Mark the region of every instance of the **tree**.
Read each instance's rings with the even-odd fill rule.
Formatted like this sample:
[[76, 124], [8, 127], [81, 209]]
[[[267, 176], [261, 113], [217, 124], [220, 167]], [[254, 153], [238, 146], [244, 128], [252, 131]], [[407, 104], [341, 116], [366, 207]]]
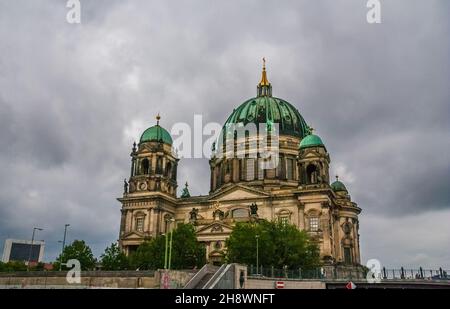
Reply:
[[305, 231], [299, 231], [295, 225], [285, 224], [278, 222], [270, 222], [262, 220], [257, 223], [238, 223], [233, 230], [229, 238], [226, 242], [227, 246], [227, 261], [252, 265], [256, 264], [256, 234], [258, 237], [259, 265], [273, 266], [276, 268], [282, 268], [286, 266], [291, 269], [296, 269], [300, 267], [304, 269], [310, 269], [320, 265], [319, 249], [317, 245], [311, 241]]
[[174, 230], [171, 267], [175, 269], [181, 269], [186, 268], [199, 267], [203, 266], [206, 262], [206, 250], [204, 245], [197, 241], [197, 238], [193, 224], [181, 224]]
[[10, 261], [6, 263], [0, 262], [0, 272], [7, 272], [22, 271], [26, 271], [27, 269], [27, 268], [26, 264], [22, 261]]
[[[94, 269], [96, 261], [89, 246], [82, 240], [76, 240], [70, 245], [65, 247], [63, 251], [59, 256], [54, 264], [55, 269], [59, 269], [60, 263], [67, 263], [68, 260], [72, 259], [76, 259], [80, 262], [82, 270], [90, 270]], [[64, 266], [63, 269], [67, 269]]]
[[[206, 262], [206, 256], [205, 247], [197, 241], [195, 230], [192, 224], [181, 224], [173, 231], [172, 240], [172, 251], [171, 268], [176, 269], [191, 268], [195, 266], [200, 267]], [[135, 269], [160, 269], [164, 268], [165, 245], [166, 242], [165, 235], [160, 235], [140, 245], [136, 251], [131, 257], [131, 263]]]
[[111, 246], [106, 248], [104, 252], [100, 257], [103, 271], [104, 270], [124, 270], [128, 269], [129, 263], [127, 256], [124, 254], [117, 244], [118, 243], [112, 243]]
[[158, 236], [154, 238], [141, 244], [134, 253], [131, 254], [130, 258], [131, 264], [134, 269], [145, 270], [154, 270], [159, 268], [163, 268], [164, 264], [165, 240], [164, 236]]

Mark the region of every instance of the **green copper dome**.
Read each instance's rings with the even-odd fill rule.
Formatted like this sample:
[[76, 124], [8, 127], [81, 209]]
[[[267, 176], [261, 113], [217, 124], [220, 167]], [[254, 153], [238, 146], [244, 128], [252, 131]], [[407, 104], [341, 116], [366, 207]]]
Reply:
[[316, 135], [312, 134], [308, 135], [301, 140], [299, 147], [301, 149], [311, 147], [323, 146], [324, 148], [324, 145], [320, 137]]
[[248, 100], [247, 100], [234, 110], [225, 123], [224, 128], [228, 125], [231, 124], [243, 123], [245, 125], [249, 123], [255, 123], [258, 129], [258, 124], [263, 123], [279, 123], [279, 135], [291, 135], [297, 137], [302, 138], [309, 133], [308, 126], [303, 118], [296, 108], [285, 100], [269, 96], [259, 96]]
[[331, 189], [332, 187], [333, 191], [339, 192], [337, 191], [343, 191], [348, 192], [345, 186], [341, 181], [337, 180], [331, 184]]
[[164, 143], [172, 145], [173, 142], [171, 137], [169, 133], [163, 128], [158, 124], [156, 125], [151, 127], [145, 130], [140, 139], [140, 142], [161, 141]]

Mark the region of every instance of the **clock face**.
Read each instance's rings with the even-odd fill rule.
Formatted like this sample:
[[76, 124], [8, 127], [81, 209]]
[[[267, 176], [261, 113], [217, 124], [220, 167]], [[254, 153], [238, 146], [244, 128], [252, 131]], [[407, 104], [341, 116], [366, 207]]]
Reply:
[[139, 185], [139, 190], [143, 191], [147, 189], [147, 183], [145, 182], [141, 182]]

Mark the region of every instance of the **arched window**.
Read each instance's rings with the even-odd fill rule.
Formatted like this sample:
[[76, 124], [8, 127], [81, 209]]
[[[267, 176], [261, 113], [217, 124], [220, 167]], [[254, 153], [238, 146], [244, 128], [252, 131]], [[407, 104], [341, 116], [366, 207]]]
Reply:
[[239, 208], [234, 210], [233, 209], [232, 214], [233, 218], [247, 218], [249, 215], [249, 213], [247, 209], [241, 208]]
[[230, 174], [231, 172], [231, 162], [229, 159], [225, 164], [227, 165], [225, 165], [226, 167], [225, 172], [226, 174]]
[[171, 162], [168, 162], [166, 166], [165, 175], [165, 176], [170, 177], [172, 172], [172, 166]]
[[283, 225], [287, 225], [290, 224], [290, 217], [291, 213], [287, 210], [281, 210], [278, 214], [278, 218], [279, 222]]
[[293, 180], [294, 178], [294, 160], [290, 158], [288, 158], [287, 161], [287, 179], [289, 180]]
[[158, 156], [157, 159], [156, 170], [156, 174], [160, 174], [161, 175], [163, 171], [162, 157]]
[[149, 169], [150, 167], [149, 160], [146, 158], [142, 160], [141, 165], [141, 174], [149, 174], [150, 169]]
[[177, 164], [174, 164], [173, 168], [172, 169], [171, 178], [174, 180], [176, 180], [177, 170]]
[[143, 213], [138, 213], [135, 217], [135, 230], [139, 232], [144, 232], [144, 228], [145, 216]]
[[352, 264], [352, 255], [351, 248], [349, 247], [345, 247], [343, 248], [344, 254], [344, 263], [348, 265], [351, 264]]
[[285, 159], [284, 156], [280, 155], [279, 158], [279, 160], [277, 168], [277, 175], [279, 179], [286, 179]]
[[307, 173], [307, 182], [308, 184], [312, 184], [317, 183], [319, 172], [315, 164], [309, 164], [307, 167], [306, 171]]

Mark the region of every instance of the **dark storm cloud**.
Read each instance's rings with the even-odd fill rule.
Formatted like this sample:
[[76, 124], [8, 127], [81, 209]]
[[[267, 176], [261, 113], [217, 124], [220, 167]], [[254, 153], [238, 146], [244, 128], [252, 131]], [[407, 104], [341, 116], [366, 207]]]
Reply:
[[[64, 223], [71, 223], [69, 239], [84, 238], [92, 245], [97, 254], [118, 236], [120, 205], [114, 198], [121, 195], [123, 177], [128, 177], [131, 145], [145, 128], [153, 124], [157, 111], [162, 113], [161, 124], [168, 129], [176, 122], [193, 123], [194, 114], [202, 114], [204, 124], [211, 121], [223, 123], [236, 106], [255, 94], [263, 55], [268, 59], [268, 72], [274, 94], [293, 103], [326, 143], [332, 159], [332, 172], [340, 174], [355, 201], [363, 208], [361, 230], [364, 258], [379, 257], [386, 263], [396, 264], [398, 255], [412, 263], [426, 260], [441, 264], [448, 257], [439, 244], [448, 242], [448, 231], [433, 223], [448, 214], [450, 203], [448, 184], [450, 179], [449, 108], [449, 27], [447, 1], [382, 1], [382, 25], [370, 25], [365, 22], [366, 1], [228, 1], [219, 3], [208, 1], [82, 1], [82, 24], [73, 26], [65, 22], [66, 9], [64, 1], [0, 1], [0, 8], [0, 171], [0, 240], [9, 237], [28, 237], [33, 226], [44, 226], [42, 237], [48, 241], [49, 259], [57, 253]], [[207, 194], [209, 190], [209, 167], [206, 159], [180, 160], [178, 181], [181, 188], [189, 181], [191, 194]], [[414, 229], [419, 219], [430, 238], [434, 231], [435, 241], [420, 247], [409, 241], [420, 233]], [[382, 233], [394, 225], [389, 238], [403, 244], [396, 246]]]

